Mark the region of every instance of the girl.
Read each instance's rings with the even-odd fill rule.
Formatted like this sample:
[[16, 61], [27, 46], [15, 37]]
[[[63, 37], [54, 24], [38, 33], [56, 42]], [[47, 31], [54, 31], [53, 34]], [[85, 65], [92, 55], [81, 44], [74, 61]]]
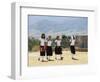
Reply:
[[77, 60], [78, 59], [74, 58], [76, 52], [75, 49], [75, 38], [76, 37], [72, 36], [70, 42], [71, 42], [70, 45], [70, 49], [72, 54], [72, 58], [73, 60]]
[[52, 48], [52, 43], [51, 36], [48, 36], [47, 43], [46, 51], [47, 53], [47, 60], [49, 61], [53, 61], [51, 59], [52, 53], [53, 55]]
[[41, 58], [37, 59], [43, 62], [46, 62], [46, 58], [45, 60], [46, 56], [45, 53], [46, 49], [46, 45], [45, 34], [43, 34], [41, 35], [40, 44], [40, 57]]
[[55, 59], [59, 60], [63, 60], [62, 54], [61, 41], [60, 37], [58, 36], [57, 36], [55, 41], [56, 45], [55, 50], [55, 57], [56, 55]]

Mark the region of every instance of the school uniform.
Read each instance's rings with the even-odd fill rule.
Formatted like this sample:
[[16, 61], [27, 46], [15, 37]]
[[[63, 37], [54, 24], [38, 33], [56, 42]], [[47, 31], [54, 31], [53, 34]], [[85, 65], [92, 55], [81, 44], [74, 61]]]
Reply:
[[57, 55], [61, 55], [62, 54], [61, 41], [62, 40], [55, 40], [56, 45], [55, 50], [55, 54]]
[[47, 51], [47, 56], [52, 56], [53, 52], [52, 51], [52, 42], [53, 41], [49, 40], [47, 42], [46, 53]]
[[72, 54], [75, 54], [75, 39], [71, 39], [70, 49]]
[[40, 39], [40, 56], [45, 56], [45, 44], [46, 40], [44, 39]]

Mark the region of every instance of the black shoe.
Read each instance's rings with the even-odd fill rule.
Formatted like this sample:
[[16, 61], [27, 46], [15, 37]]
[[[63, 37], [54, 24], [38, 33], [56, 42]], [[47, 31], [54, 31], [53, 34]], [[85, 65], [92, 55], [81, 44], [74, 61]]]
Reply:
[[49, 61], [53, 61], [55, 60], [49, 59], [47, 60]]
[[79, 60], [77, 59], [72, 57], [73, 60]]
[[61, 57], [61, 60], [63, 60], [63, 57]]
[[40, 62], [49, 62], [44, 60], [43, 60]]
[[56, 58], [55, 58], [56, 60], [58, 59]]
[[47, 60], [50, 60], [48, 58], [47, 56]]
[[40, 61], [40, 58], [38, 58], [38, 61]]

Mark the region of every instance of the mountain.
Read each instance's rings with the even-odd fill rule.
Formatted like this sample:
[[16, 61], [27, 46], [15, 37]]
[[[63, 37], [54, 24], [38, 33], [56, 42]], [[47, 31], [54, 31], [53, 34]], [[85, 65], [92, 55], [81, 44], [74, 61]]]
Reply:
[[42, 20], [40, 21], [39, 21], [30, 25], [29, 25], [28, 29], [29, 27], [29, 36], [35, 37], [39, 38], [37, 37], [40, 37], [41, 33], [46, 33], [44, 34], [49, 35], [56, 36], [57, 34], [62, 35], [62, 34], [69, 35], [75, 34], [82, 35], [87, 35], [87, 23], [83, 23], [83, 22], [79, 20], [75, 21], [77, 20], [71, 21], [73, 20], [69, 21], [66, 20], [62, 22], [51, 21], [49, 20]]

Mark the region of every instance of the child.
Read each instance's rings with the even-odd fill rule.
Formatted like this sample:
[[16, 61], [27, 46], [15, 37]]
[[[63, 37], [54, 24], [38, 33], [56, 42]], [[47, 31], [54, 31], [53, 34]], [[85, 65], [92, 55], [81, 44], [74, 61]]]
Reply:
[[70, 48], [72, 55], [72, 59], [75, 60], [79, 60], [74, 57], [76, 52], [75, 49], [75, 38], [76, 37], [72, 36], [70, 41], [71, 43], [70, 44]]
[[47, 53], [47, 60], [49, 61], [53, 61], [51, 59], [52, 53], [53, 55], [52, 48], [52, 43], [51, 36], [48, 36], [47, 43], [46, 51]]
[[46, 49], [46, 45], [45, 34], [43, 34], [41, 35], [40, 44], [40, 57], [41, 58], [37, 59], [43, 62], [46, 62], [46, 58], [45, 60], [46, 56], [45, 53]]
[[55, 59], [59, 60], [63, 60], [62, 54], [61, 41], [60, 37], [58, 36], [57, 36], [55, 41], [56, 45], [55, 50], [55, 57], [56, 55]]

